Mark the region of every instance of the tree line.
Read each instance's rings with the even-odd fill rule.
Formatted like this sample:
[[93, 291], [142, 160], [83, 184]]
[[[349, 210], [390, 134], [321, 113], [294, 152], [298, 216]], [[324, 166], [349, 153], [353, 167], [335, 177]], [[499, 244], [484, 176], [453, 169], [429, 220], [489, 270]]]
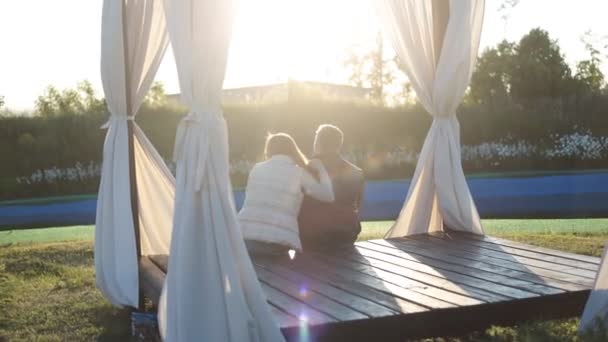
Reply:
[[[517, 144], [523, 143], [541, 147], [555, 144], [556, 137], [574, 133], [599, 137], [608, 137], [608, 91], [600, 66], [605, 56], [588, 43], [589, 58], [579, 62], [573, 70], [566, 63], [557, 41], [551, 39], [546, 31], [534, 28], [518, 42], [505, 41], [481, 53], [468, 90], [458, 112], [461, 128], [461, 137], [463, 145], [477, 145], [486, 143]], [[356, 69], [350, 80], [357, 86], [375, 87], [369, 101], [348, 102], [324, 98], [323, 94], [309, 89], [298, 89], [285, 103], [259, 103], [248, 105], [226, 105], [224, 111], [229, 129], [231, 160], [260, 160], [265, 136], [270, 132], [285, 131], [292, 134], [307, 154], [311, 152], [314, 130], [320, 123], [333, 123], [344, 129], [348, 151], [368, 152], [368, 159], [375, 158], [373, 153], [399, 150], [419, 151], [431, 121], [430, 117], [404, 86], [404, 100], [388, 107], [383, 98], [386, 85], [401, 76], [389, 74], [383, 64], [399, 62], [381, 60], [381, 40], [377, 40], [375, 55], [363, 58], [367, 66]], [[51, 167], [72, 167], [77, 163], [100, 162], [105, 131], [99, 128], [109, 117], [104, 99], [96, 94], [89, 82], [82, 82], [72, 89], [49, 88], [37, 99], [34, 112], [19, 116], [1, 107], [4, 99], [0, 96], [0, 154], [3, 160], [0, 170], [0, 188], [2, 193], [19, 196], [22, 187], [14, 179]], [[162, 85], [156, 82], [147, 96], [136, 120], [164, 158], [170, 161], [177, 124], [187, 110], [168, 101]], [[464, 161], [466, 172], [549, 168], [585, 168], [608, 167], [607, 158], [581, 161], [572, 155], [558, 158], [549, 163], [545, 160], [513, 159], [499, 163], [490, 159], [480, 162]], [[413, 165], [380, 168], [370, 159], [365, 172], [375, 178], [406, 177], [412, 172]], [[88, 182], [66, 192], [96, 192], [97, 182]], [[63, 189], [48, 190], [44, 193], [67, 191]], [[348, 62], [354, 68], [356, 64], [354, 59]]]

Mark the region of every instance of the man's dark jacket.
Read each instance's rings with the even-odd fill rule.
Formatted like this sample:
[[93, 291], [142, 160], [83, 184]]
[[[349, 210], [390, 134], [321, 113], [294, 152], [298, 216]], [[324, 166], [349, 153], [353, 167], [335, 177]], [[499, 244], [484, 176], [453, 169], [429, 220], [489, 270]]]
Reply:
[[359, 218], [359, 210], [361, 203], [364, 184], [364, 177], [361, 169], [347, 161], [338, 154], [317, 155], [313, 158], [320, 159], [327, 171], [332, 181], [335, 198], [334, 203], [327, 203], [316, 200], [308, 196], [304, 198], [299, 217], [299, 229], [300, 237], [304, 251], [311, 250], [327, 249], [337, 245], [352, 244], [356, 239], [361, 230], [361, 226]]

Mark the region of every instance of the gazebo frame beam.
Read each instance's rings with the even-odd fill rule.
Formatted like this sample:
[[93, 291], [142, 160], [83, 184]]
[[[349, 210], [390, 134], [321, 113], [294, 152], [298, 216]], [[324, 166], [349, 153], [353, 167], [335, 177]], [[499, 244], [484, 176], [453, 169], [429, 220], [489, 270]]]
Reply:
[[[139, 214], [139, 205], [138, 190], [134, 144], [134, 117], [136, 113], [132, 113], [132, 106], [130, 86], [128, 48], [128, 35], [126, 26], [127, 22], [126, 14], [127, 12], [127, 0], [122, 0], [122, 32], [124, 67], [125, 76], [126, 108], [127, 115], [132, 119], [127, 120], [128, 134], [128, 147], [129, 169], [130, 196], [136, 251], [137, 262], [139, 267], [139, 261], [142, 255], [141, 250], [141, 246]], [[143, 311], [144, 307], [143, 293], [141, 283], [138, 290], [138, 309]]]

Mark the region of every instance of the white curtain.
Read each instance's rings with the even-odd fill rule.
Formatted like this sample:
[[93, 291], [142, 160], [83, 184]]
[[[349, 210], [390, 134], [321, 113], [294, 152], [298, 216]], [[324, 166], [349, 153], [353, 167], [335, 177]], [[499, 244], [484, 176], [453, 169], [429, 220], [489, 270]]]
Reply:
[[[117, 0], [106, 0], [103, 5], [101, 51], [101, 74], [104, 92], [111, 117], [104, 127], [108, 129], [104, 145], [102, 173], [97, 205], [95, 239], [95, 261], [97, 286], [111, 303], [118, 306], [138, 306], [138, 266], [130, 194], [127, 120], [132, 120], [149, 89], [168, 43], [163, 6], [161, 2], [153, 0]], [[157, 153], [138, 127], [134, 124], [137, 179], [141, 181], [138, 191], [140, 199], [139, 206], [142, 248], [144, 254], [157, 254], [168, 253], [173, 207], [173, 178]]]
[[134, 150], [138, 196], [141, 254], [148, 255], [169, 254], [175, 194], [175, 178], [160, 155], [136, 123], [134, 125]]
[[579, 330], [581, 333], [587, 330], [593, 330], [597, 327], [596, 325], [599, 321], [606, 326], [608, 325], [608, 261], [607, 257], [608, 249], [608, 243], [604, 248], [599, 270], [596, 276], [594, 287], [587, 301], [580, 323]]
[[281, 341], [283, 337], [272, 316], [247, 253], [237, 221], [229, 175], [227, 130], [220, 103], [234, 14], [233, 0], [165, 0], [165, 6], [169, 31], [178, 72], [182, 100], [190, 108], [190, 113], [180, 122], [176, 140], [175, 156], [177, 165], [174, 224], [168, 270], [158, 312], [161, 333], [166, 341]]
[[477, 55], [484, 12], [484, 0], [372, 0], [377, 7], [379, 18], [391, 40], [401, 63], [421, 103], [434, 119], [423, 146], [404, 206], [395, 224], [388, 233], [386, 237], [396, 237], [442, 230], [445, 225], [451, 229], [479, 234], [483, 234], [480, 218], [466, 182], [461, 164], [460, 147], [460, 131], [455, 112], [469, 83]]

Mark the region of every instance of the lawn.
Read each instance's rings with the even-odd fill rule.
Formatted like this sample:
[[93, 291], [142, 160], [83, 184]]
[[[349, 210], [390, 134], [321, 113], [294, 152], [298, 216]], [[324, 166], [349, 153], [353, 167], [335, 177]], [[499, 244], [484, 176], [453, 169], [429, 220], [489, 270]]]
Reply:
[[[604, 218], [596, 219], [493, 219], [481, 220], [487, 235], [495, 236], [560, 250], [569, 251], [580, 254], [600, 256], [604, 245], [608, 240], [608, 219]], [[382, 237], [390, 227], [393, 221], [377, 221], [375, 222], [365, 222], [360, 238], [364, 240]], [[0, 244], [3, 242], [0, 234]]]
[[84, 226], [56, 227], [50, 228], [26, 229], [8, 230], [0, 231], [0, 246], [8, 244], [25, 243], [43, 243], [63, 241], [92, 241], [94, 237], [94, 226], [90, 225], [86, 225]]
[[[519, 240], [527, 238], [534, 240], [534, 236], [541, 235], [542, 238], [539, 243], [553, 236], [561, 238], [567, 236], [571, 239], [582, 241], [598, 241], [598, 236], [608, 236], [608, 218], [599, 218], [595, 219], [493, 219], [481, 220], [487, 235], [502, 236]], [[69, 241], [75, 240], [90, 241], [94, 239], [94, 226], [90, 225], [82, 226], [59, 227], [32, 229], [21, 229], [0, 231], [0, 246], [8, 244], [23, 243], [31, 243]], [[379, 238], [383, 236], [393, 223], [393, 221], [368, 221], [363, 223], [363, 230], [359, 236], [360, 240]], [[579, 253], [585, 253], [584, 247]]]
[[[93, 240], [93, 226], [6, 231], [0, 233], [0, 340], [19, 341], [39, 340], [44, 341], [82, 341], [86, 340], [117, 341], [129, 340], [129, 311], [111, 307], [95, 287], [92, 238]], [[590, 219], [586, 220], [483, 220], [487, 234], [578, 253], [599, 256], [604, 242], [608, 237], [608, 219]], [[449, 339], [456, 341], [582, 341], [576, 335], [578, 318], [544, 322], [532, 322], [516, 327], [493, 327], [487, 330], [456, 339]], [[365, 222], [361, 238], [381, 237], [393, 222], [378, 222]], [[599, 336], [598, 341], [608, 340], [608, 336]]]

